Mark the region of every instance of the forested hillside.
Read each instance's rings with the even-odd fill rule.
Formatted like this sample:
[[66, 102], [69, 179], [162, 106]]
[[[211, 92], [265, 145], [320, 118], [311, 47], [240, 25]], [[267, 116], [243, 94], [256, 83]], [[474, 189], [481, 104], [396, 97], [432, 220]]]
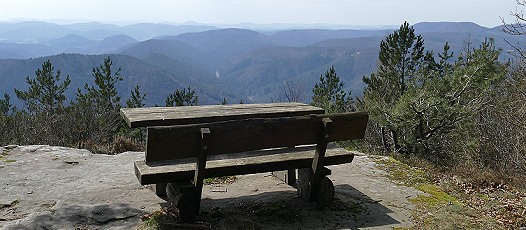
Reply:
[[[136, 85], [140, 85], [141, 89], [149, 95], [144, 102], [151, 107], [156, 104], [163, 105], [165, 97], [175, 90], [185, 88], [189, 86], [196, 89], [203, 104], [219, 104], [225, 97], [235, 102], [242, 99], [237, 97], [236, 90], [230, 86], [221, 82], [212, 75], [192, 67], [185, 63], [181, 63], [164, 56], [153, 54], [147, 58], [149, 62], [125, 55], [109, 55], [117, 67], [122, 68], [123, 81], [115, 84], [122, 98], [130, 97], [130, 92]], [[24, 60], [10, 59], [0, 59], [0, 77], [0, 90], [1, 94], [7, 93], [12, 96], [14, 104], [21, 108], [20, 102], [14, 96], [14, 88], [22, 90], [27, 88], [26, 77], [34, 77], [36, 71], [44, 61], [50, 60], [57, 70], [61, 70], [63, 75], [69, 75], [72, 83], [65, 94], [69, 100], [73, 99], [77, 88], [81, 88], [86, 84], [92, 84], [92, 68], [98, 65], [106, 56], [102, 55], [61, 54], [52, 56]]]
[[[352, 91], [355, 96], [361, 95], [363, 87], [362, 77], [371, 73], [376, 67], [380, 41], [392, 30], [348, 30], [302, 29], [279, 31], [259, 31], [244, 29], [215, 29], [204, 26], [147, 24], [139, 24], [122, 27], [97, 23], [62, 25], [38, 22], [0, 24], [0, 58], [11, 58], [1, 61], [0, 72], [0, 93], [12, 93], [12, 89], [23, 87], [25, 77], [32, 75], [39, 63], [47, 59], [57, 59], [56, 66], [74, 79], [73, 86], [83, 85], [91, 67], [101, 56], [87, 56], [83, 54], [120, 54], [133, 57], [116, 56], [115, 63], [123, 68], [128, 84], [118, 85], [120, 91], [126, 95], [136, 82], [144, 84], [143, 89], [149, 96], [146, 100], [147, 105], [162, 104], [163, 95], [175, 88], [191, 86], [201, 95], [203, 104], [218, 104], [225, 98], [229, 101], [266, 102], [283, 100], [279, 89], [286, 81], [296, 81], [303, 86], [306, 96], [312, 96], [310, 89], [323, 72], [333, 66], [339, 73], [347, 91]], [[439, 54], [444, 43], [448, 42], [451, 52], [455, 55], [482, 42], [487, 38], [493, 38], [495, 46], [504, 50], [500, 58], [504, 60], [511, 57], [507, 51], [511, 49], [509, 44], [519, 44], [518, 38], [502, 32], [499, 28], [485, 28], [472, 23], [420, 23], [415, 25], [415, 30], [425, 38], [427, 48]], [[73, 53], [64, 59], [52, 54]], [[9, 60], [13, 58], [22, 59], [31, 57], [31, 60]], [[83, 57], [91, 61], [82, 61]]]

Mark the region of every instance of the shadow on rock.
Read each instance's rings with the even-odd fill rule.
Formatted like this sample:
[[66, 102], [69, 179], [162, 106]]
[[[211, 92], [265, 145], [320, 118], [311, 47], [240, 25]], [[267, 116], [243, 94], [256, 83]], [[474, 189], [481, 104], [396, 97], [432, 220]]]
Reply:
[[100, 205], [57, 205], [51, 210], [39, 213], [32, 217], [28, 217], [25, 221], [14, 226], [7, 227], [7, 229], [106, 229], [116, 227], [124, 229], [134, 229], [141, 223], [140, 216], [146, 214], [143, 210], [132, 208], [127, 204], [104, 204]]
[[353, 229], [371, 227], [379, 227], [397, 224], [401, 223], [390, 216], [391, 210], [368, 196], [349, 185], [335, 185], [336, 195], [335, 200], [332, 205], [324, 209], [316, 209], [313, 203], [305, 202], [293, 191], [268, 192], [247, 196], [219, 199], [203, 199], [202, 213], [199, 217], [200, 221], [211, 223], [213, 229], [229, 229], [241, 226], [245, 229]]
[[353, 225], [360, 228], [369, 227], [377, 227], [389, 225], [399, 224], [400, 222], [390, 216], [389, 213], [393, 213], [393, 211], [381, 204], [381, 200], [375, 200], [351, 186], [346, 184], [344, 184], [335, 186], [336, 196], [335, 201], [331, 207], [332, 209], [345, 211], [350, 213], [353, 218]]

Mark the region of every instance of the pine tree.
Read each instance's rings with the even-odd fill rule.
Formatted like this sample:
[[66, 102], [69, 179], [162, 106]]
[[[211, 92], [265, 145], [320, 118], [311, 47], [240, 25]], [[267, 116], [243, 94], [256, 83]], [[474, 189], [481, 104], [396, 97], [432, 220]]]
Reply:
[[190, 86], [186, 89], [179, 90], [175, 90], [172, 94], [168, 95], [165, 101], [167, 107], [180, 106], [193, 106], [198, 105], [198, 97], [193, 89], [192, 90]]
[[346, 98], [346, 94], [343, 89], [343, 82], [341, 82], [335, 71], [334, 67], [331, 67], [325, 74], [320, 76], [320, 81], [316, 83], [313, 89], [312, 104], [313, 105], [324, 109], [326, 113], [339, 113], [349, 111], [353, 111], [352, 100], [349, 94]]
[[61, 71], [59, 70], [55, 73], [54, 68], [50, 60], [48, 60], [42, 64], [42, 69], [37, 69], [35, 73], [36, 77], [34, 80], [26, 76], [26, 81], [29, 85], [29, 89], [27, 91], [23, 91], [15, 89], [16, 96], [26, 104], [30, 113], [45, 113], [52, 115], [64, 107], [64, 101], [66, 101], [66, 97], [64, 93], [67, 89], [70, 83], [69, 74], [65, 80], [60, 83]]
[[111, 57], [106, 57], [101, 65], [92, 69], [92, 75], [94, 79], [96, 86], [89, 87], [86, 83], [85, 88], [90, 96], [94, 99], [99, 107], [103, 110], [107, 111], [112, 110], [117, 110], [121, 108], [120, 101], [120, 97], [117, 92], [116, 83], [124, 79], [120, 76], [121, 68], [119, 68], [114, 73], [112, 70], [113, 63], [110, 58]]
[[8, 116], [9, 112], [12, 108], [12, 105], [10, 101], [10, 97], [9, 94], [5, 93], [4, 95], [4, 99], [0, 99], [0, 115], [4, 116]]
[[145, 105], [144, 102], [146, 95], [147, 94], [141, 94], [138, 85], [136, 85], [134, 89], [134, 90], [131, 91], [131, 95], [129, 99], [126, 102], [127, 107], [130, 108], [141, 108]]
[[399, 102], [403, 95], [407, 93], [414, 84], [418, 82], [422, 83], [428, 79], [418, 77], [420, 72], [427, 72], [424, 70], [430, 70], [436, 66], [431, 52], [424, 52], [424, 39], [419, 35], [415, 35], [414, 30], [406, 21], [398, 29], [381, 41], [380, 45], [379, 60], [380, 62], [376, 73], [371, 74], [370, 77], [364, 77], [363, 82], [367, 85], [364, 91], [365, 107], [369, 112], [372, 120], [378, 123], [381, 128], [381, 138], [385, 149], [400, 150], [399, 136], [401, 131], [399, 125], [395, 119], [392, 108]]
[[92, 69], [92, 75], [96, 86], [90, 86], [86, 83], [84, 87], [86, 92], [82, 92], [81, 89], [77, 89], [76, 100], [74, 106], [74, 115], [78, 121], [75, 128], [78, 134], [77, 138], [80, 146], [87, 142], [92, 142], [101, 144], [106, 143], [111, 143], [116, 132], [124, 125], [124, 121], [120, 118], [119, 109], [121, 108], [120, 101], [120, 97], [117, 91], [116, 84], [124, 79], [120, 76], [121, 68], [114, 72], [113, 69], [113, 63], [109, 57], [106, 57], [101, 65]]

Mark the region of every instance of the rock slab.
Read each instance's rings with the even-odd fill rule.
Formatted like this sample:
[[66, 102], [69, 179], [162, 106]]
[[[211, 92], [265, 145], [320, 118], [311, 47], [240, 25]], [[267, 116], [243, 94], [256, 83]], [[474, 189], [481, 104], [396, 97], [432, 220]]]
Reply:
[[36, 146], [1, 147], [0, 153], [3, 153], [0, 162], [0, 215], [0, 229], [136, 229], [141, 223], [141, 216], [159, 209], [162, 205], [166, 205], [165, 201], [157, 197], [149, 188], [139, 184], [134, 174], [133, 167], [133, 162], [144, 158], [144, 152], [128, 152], [116, 155], [105, 155], [93, 154], [86, 150], [40, 145]]

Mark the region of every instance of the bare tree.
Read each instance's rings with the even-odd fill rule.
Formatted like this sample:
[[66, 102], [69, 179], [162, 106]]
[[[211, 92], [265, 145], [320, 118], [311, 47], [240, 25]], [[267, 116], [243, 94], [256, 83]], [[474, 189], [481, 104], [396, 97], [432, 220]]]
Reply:
[[[510, 11], [510, 15], [514, 18], [514, 22], [512, 23], [507, 23], [504, 18], [501, 17], [501, 22], [502, 20], [503, 26], [502, 31], [511, 35], [526, 35], [526, 16], [525, 16], [523, 11], [516, 8], [515, 11]], [[507, 42], [508, 44], [513, 47], [513, 48], [522, 59], [526, 59], [526, 52], [517, 44], [511, 44], [508, 40]], [[522, 7], [526, 7], [526, 0], [516, 0], [518, 6]]]
[[285, 80], [280, 87], [280, 97], [282, 101], [295, 102], [304, 102], [306, 98], [305, 87], [304, 82], [290, 78], [290, 79]]

